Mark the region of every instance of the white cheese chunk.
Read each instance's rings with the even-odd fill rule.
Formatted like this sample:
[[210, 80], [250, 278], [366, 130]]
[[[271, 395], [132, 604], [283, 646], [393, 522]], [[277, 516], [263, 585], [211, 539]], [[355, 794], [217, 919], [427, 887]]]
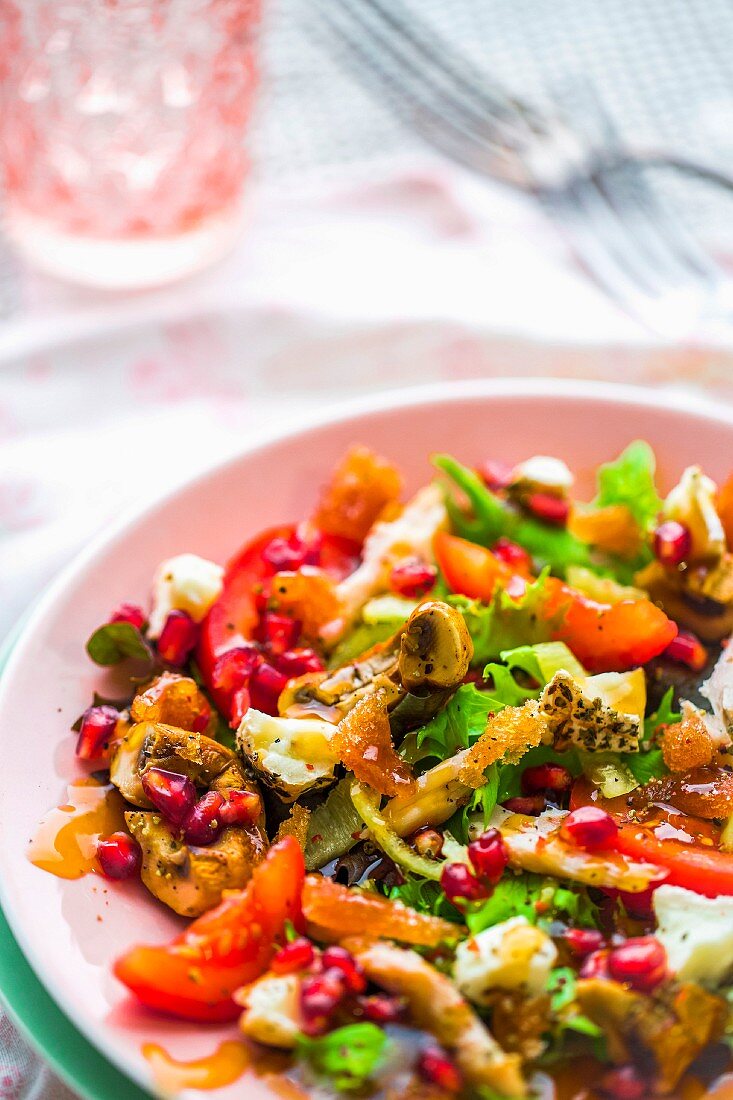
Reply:
[[461, 992], [471, 1001], [480, 1005], [487, 1002], [490, 991], [497, 988], [509, 990], [520, 989], [530, 994], [540, 994], [545, 990], [550, 973], [557, 959], [557, 949], [548, 935], [528, 922], [525, 917], [518, 916], [491, 927], [469, 938], [457, 947], [454, 968], [454, 979]]
[[237, 999], [245, 1008], [240, 1021], [240, 1029], [250, 1039], [265, 1045], [291, 1050], [296, 1044], [302, 1022], [299, 1005], [300, 993], [300, 979], [297, 974], [281, 975], [267, 974], [237, 994]]
[[169, 612], [175, 610], [187, 612], [195, 622], [201, 622], [222, 592], [224, 569], [217, 564], [192, 553], [184, 553], [161, 563], [154, 577], [152, 595], [152, 608], [149, 618], [148, 634], [152, 638], [159, 638]]
[[512, 486], [565, 495], [572, 488], [574, 481], [573, 475], [567, 465], [561, 460], [552, 456], [538, 455], [527, 459], [514, 467], [511, 480]]
[[678, 886], [662, 885], [653, 893], [653, 905], [658, 924], [656, 935], [665, 948], [670, 970], [681, 979], [712, 986], [721, 985], [733, 968], [733, 897], [723, 896], [709, 898]]
[[311, 788], [327, 785], [335, 778], [334, 770], [339, 758], [331, 747], [331, 739], [337, 727], [319, 718], [281, 718], [268, 715], [250, 708], [242, 720], [237, 735], [237, 743], [240, 750], [247, 757], [262, 779], [285, 799], [292, 800]]

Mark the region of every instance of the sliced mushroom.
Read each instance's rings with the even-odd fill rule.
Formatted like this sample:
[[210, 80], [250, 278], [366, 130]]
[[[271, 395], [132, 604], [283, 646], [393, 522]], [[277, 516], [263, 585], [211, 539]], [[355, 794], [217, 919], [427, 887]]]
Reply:
[[254, 867], [263, 856], [266, 845], [264, 832], [258, 828], [226, 827], [216, 842], [206, 847], [187, 846], [156, 812], [137, 810], [126, 812], [125, 817], [129, 829], [142, 848], [141, 878], [148, 890], [164, 904], [180, 915], [191, 918], [198, 916], [218, 904], [225, 890], [241, 888], [248, 880]]
[[438, 600], [421, 603], [391, 639], [374, 647], [356, 661], [337, 670], [307, 676], [291, 681], [280, 699], [281, 713], [291, 718], [315, 713], [332, 722], [340, 720], [366, 694], [381, 690], [387, 693], [390, 711], [399, 717], [400, 724], [419, 724], [428, 720], [465, 678], [473, 652], [472, 643], [462, 616], [458, 610]]
[[159, 723], [145, 722], [132, 727], [113, 760], [110, 776], [126, 799], [142, 809], [126, 813], [127, 826], [140, 843], [143, 857], [141, 879], [153, 895], [181, 915], [191, 917], [199, 915], [218, 903], [224, 890], [242, 887], [265, 852], [267, 841], [263, 818], [251, 826], [235, 825], [224, 828], [217, 839], [206, 847], [189, 845], [152, 809], [142, 787], [142, 777], [148, 768], [157, 767], [189, 777], [198, 787], [223, 793], [230, 789], [257, 791], [256, 787], [246, 776], [239, 760], [231, 750], [204, 735]]

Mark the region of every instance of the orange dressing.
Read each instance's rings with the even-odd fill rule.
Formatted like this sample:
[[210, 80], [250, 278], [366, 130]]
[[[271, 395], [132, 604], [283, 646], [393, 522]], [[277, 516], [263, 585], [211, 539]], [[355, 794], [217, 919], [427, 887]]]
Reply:
[[36, 866], [61, 878], [76, 879], [96, 869], [96, 847], [99, 838], [125, 828], [123, 812], [125, 803], [117, 791], [109, 784], [103, 784], [90, 777], [75, 781], [67, 787], [68, 803], [53, 810], [43, 818], [28, 851], [28, 858]]
[[150, 1065], [158, 1088], [163, 1094], [173, 1095], [185, 1089], [213, 1090], [236, 1082], [251, 1064], [250, 1052], [242, 1041], [231, 1040], [222, 1042], [210, 1055], [189, 1061], [176, 1060], [157, 1044], [148, 1043], [143, 1045], [142, 1052]]

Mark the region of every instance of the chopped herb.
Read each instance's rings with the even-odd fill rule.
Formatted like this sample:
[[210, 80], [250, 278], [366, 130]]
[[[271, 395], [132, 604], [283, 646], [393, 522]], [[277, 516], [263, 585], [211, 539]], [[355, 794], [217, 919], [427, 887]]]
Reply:
[[381, 1065], [391, 1041], [383, 1030], [370, 1021], [343, 1026], [321, 1037], [313, 1039], [303, 1036], [299, 1037], [296, 1053], [309, 1063], [314, 1072], [319, 1076], [327, 1078], [333, 1087], [340, 1091], [351, 1091], [360, 1089]]

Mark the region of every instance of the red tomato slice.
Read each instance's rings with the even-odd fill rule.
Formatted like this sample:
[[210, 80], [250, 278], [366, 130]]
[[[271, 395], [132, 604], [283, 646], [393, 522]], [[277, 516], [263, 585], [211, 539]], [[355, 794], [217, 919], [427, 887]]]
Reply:
[[651, 863], [669, 872], [664, 884], [682, 886], [706, 896], [733, 895], [733, 855], [722, 851], [716, 845], [719, 831], [707, 821], [680, 814], [673, 818], [676, 829], [690, 836], [691, 840], [687, 841], [671, 836], [659, 838], [664, 827], [658, 823], [643, 824], [624, 822], [626, 806], [625, 799], [603, 800], [590, 782], [580, 778], [574, 785], [571, 798], [571, 809], [591, 803], [598, 805], [610, 812], [619, 822], [620, 828], [613, 848], [632, 858]]
[[[217, 689], [212, 682], [212, 670], [217, 657], [229, 649], [246, 644], [252, 636], [258, 620], [257, 596], [264, 582], [273, 575], [273, 569], [263, 558], [263, 552], [273, 539], [280, 538], [289, 541], [296, 535], [296, 527], [291, 524], [275, 528], [270, 528], [245, 545], [228, 564], [225, 573], [222, 594], [209, 612], [201, 626], [197, 651], [197, 659], [205, 683], [220, 710], [227, 715], [230, 701], [227, 693]], [[342, 538], [314, 532], [319, 548], [319, 565], [334, 579], [339, 580], [353, 571], [359, 563], [359, 545]]]
[[269, 529], [244, 546], [228, 564], [225, 573], [222, 594], [211, 609], [201, 625], [197, 654], [198, 663], [205, 682], [219, 708], [226, 714], [229, 703], [227, 696], [213, 688], [212, 671], [216, 658], [227, 650], [244, 644], [251, 637], [258, 620], [256, 596], [264, 581], [272, 575], [272, 567], [261, 557], [264, 550], [274, 538], [290, 539], [296, 530], [292, 525]]
[[185, 1019], [207, 1022], [233, 1020], [241, 1011], [231, 998], [236, 989], [260, 976], [266, 969], [288, 920], [301, 924], [301, 897], [305, 871], [302, 851], [295, 837], [287, 837], [272, 847], [243, 890], [229, 892], [219, 905], [193, 922], [184, 932], [168, 945], [133, 947], [114, 966], [114, 974], [148, 1007]]
[[[552, 639], [564, 641], [587, 669], [594, 672], [623, 670], [643, 664], [663, 652], [677, 633], [677, 625], [647, 599], [625, 600], [613, 605], [596, 603], [556, 578], [550, 577], [546, 581], [548, 598], [545, 610], [548, 619], [557, 617], [559, 625], [551, 630]], [[520, 583], [522, 579], [487, 549], [442, 531], [436, 536], [434, 547], [438, 563], [453, 591], [487, 602], [491, 600], [496, 584]]]

